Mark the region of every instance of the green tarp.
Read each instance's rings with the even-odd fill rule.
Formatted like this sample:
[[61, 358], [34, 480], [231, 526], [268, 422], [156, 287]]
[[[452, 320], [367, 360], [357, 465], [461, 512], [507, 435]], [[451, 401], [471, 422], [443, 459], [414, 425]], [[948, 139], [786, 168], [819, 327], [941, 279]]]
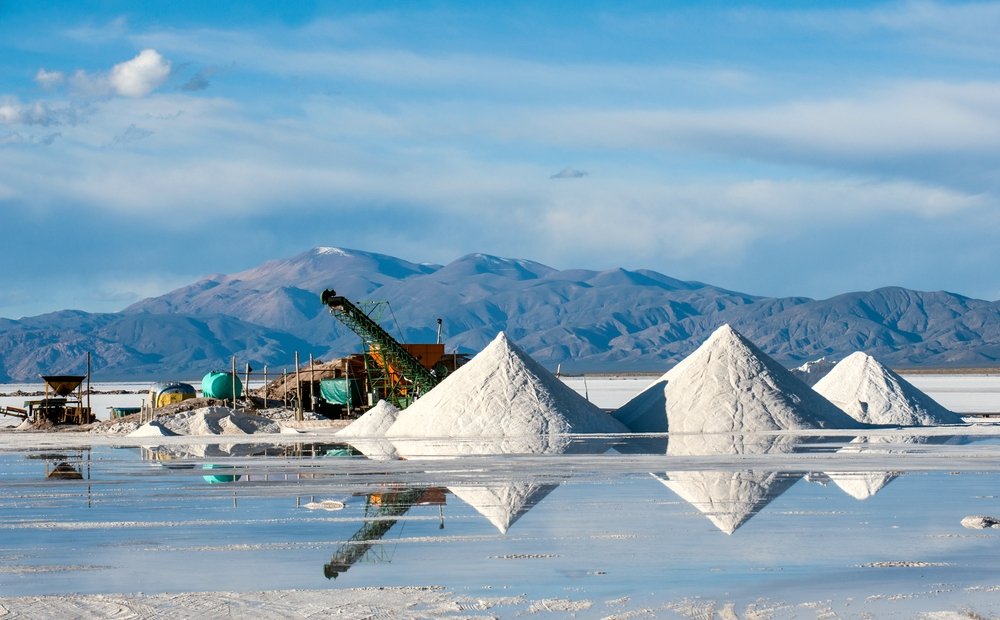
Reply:
[[323, 400], [330, 404], [345, 405], [349, 407], [357, 407], [363, 403], [360, 383], [357, 379], [335, 378], [333, 379], [325, 379], [320, 381], [320, 392]]

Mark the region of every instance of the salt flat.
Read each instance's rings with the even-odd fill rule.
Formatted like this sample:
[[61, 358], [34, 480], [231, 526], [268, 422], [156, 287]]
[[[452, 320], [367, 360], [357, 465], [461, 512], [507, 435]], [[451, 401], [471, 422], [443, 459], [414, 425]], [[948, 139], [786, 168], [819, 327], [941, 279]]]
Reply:
[[[495, 456], [453, 447], [454, 458], [427, 461], [373, 460], [336, 456], [345, 441], [329, 428], [300, 434], [225, 437], [242, 449], [212, 452], [220, 437], [114, 437], [76, 433], [0, 433], [0, 604], [9, 617], [134, 616], [204, 616], [306, 617], [337, 612], [342, 617], [713, 617], [920, 617], [1000, 616], [1000, 530], [963, 527], [967, 515], [1000, 515], [1000, 425], [977, 426], [865, 430], [863, 441], [842, 430], [675, 436], [671, 452], [624, 453], [638, 438], [626, 434], [571, 438], [562, 452]], [[603, 407], [621, 405], [652, 379], [587, 378], [570, 378], [567, 383]], [[955, 381], [934, 377], [958, 412], [989, 398], [961, 386], [992, 391], [1000, 378]], [[893, 475], [868, 498], [861, 501], [834, 482], [846, 473], [878, 480], [880, 472]], [[80, 479], [46, 478], [61, 462], [71, 465]], [[338, 510], [308, 509], [328, 499]], [[680, 495], [660, 479], [687, 486]]]

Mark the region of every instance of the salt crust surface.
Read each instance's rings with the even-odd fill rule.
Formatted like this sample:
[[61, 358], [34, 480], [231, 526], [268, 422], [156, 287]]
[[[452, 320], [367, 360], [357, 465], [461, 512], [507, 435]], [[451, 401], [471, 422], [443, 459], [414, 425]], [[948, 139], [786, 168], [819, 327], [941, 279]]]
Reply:
[[[822, 428], [860, 428], [860, 424], [810, 388], [726, 323], [719, 328], [695, 351], [662, 376], [656, 383], [621, 408], [615, 417], [629, 422], [632, 432], [642, 432], [721, 433]], [[662, 401], [657, 391], [663, 389]]]
[[389, 439], [440, 437], [526, 438], [526, 447], [531, 448], [532, 439], [561, 434], [586, 433], [616, 433], [629, 432], [625, 427], [581, 396], [512, 343], [501, 332], [484, 350], [403, 411], [386, 434]]
[[874, 358], [860, 351], [852, 354], [840, 362], [821, 380], [814, 387], [815, 391], [828, 399], [853, 418], [863, 423], [914, 426], [949, 424], [960, 424], [964, 422], [961, 417], [945, 408], [890, 369], [885, 367]]

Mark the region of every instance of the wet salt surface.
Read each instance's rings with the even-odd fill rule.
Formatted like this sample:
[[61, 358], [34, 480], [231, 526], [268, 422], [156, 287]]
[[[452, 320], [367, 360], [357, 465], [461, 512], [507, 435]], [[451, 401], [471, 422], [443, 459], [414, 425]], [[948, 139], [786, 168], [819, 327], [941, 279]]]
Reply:
[[[829, 608], [840, 613], [973, 609], [987, 617], [1000, 613], [1000, 530], [968, 530], [960, 523], [966, 515], [1000, 515], [1000, 429], [978, 428], [973, 435], [926, 438], [953, 443], [913, 443], [918, 434], [888, 435], [859, 452], [849, 437], [778, 434], [718, 437], [711, 441], [676, 438], [685, 454], [575, 453], [581, 442], [590, 450], [627, 449], [637, 439], [617, 436], [573, 442], [566, 453], [525, 456], [484, 456], [412, 461], [370, 461], [362, 457], [324, 456], [342, 447], [334, 436], [312, 443], [245, 444], [240, 457], [205, 460], [206, 446], [118, 447], [106, 443], [75, 448], [73, 437], [47, 437], [44, 449], [3, 449], [0, 456], [0, 592], [6, 597], [44, 594], [287, 590], [434, 585], [464, 596], [516, 596], [523, 612], [539, 601], [590, 602], [585, 617], [645, 609], [679, 612], [694, 601], [744, 610], [765, 598], [774, 613], [793, 616]], [[861, 502], [842, 491], [824, 471], [863, 475], [877, 467], [897, 474], [871, 498]], [[46, 474], [65, 461], [83, 476], [80, 480], [46, 479]], [[729, 534], [709, 517], [724, 521], [744, 511], [746, 519]], [[310, 510], [304, 506], [328, 500], [343, 502], [340, 511]], [[492, 517], [517, 514], [504, 535]], [[688, 487], [678, 495], [658, 479]], [[382, 529], [369, 545], [351, 544]]]

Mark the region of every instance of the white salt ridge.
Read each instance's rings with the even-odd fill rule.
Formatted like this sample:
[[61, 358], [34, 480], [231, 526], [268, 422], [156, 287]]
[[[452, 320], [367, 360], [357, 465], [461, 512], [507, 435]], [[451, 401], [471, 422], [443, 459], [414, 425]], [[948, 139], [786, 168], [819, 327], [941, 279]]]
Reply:
[[202, 408], [159, 417], [133, 431], [129, 436], [150, 436], [171, 434], [178, 435], [242, 435], [258, 433], [279, 433], [281, 429], [280, 425], [267, 418], [234, 410], [224, 407], [205, 407]]
[[916, 426], [963, 423], [962, 418], [942, 406], [894, 372], [870, 356], [860, 351], [852, 354], [837, 364], [830, 373], [814, 386], [814, 390], [828, 399], [856, 420], [869, 424]]
[[[719, 328], [695, 351], [662, 376], [656, 383], [616, 412], [615, 418], [628, 421], [632, 432], [711, 432], [722, 433], [819, 428], [860, 428], [860, 424], [811, 389], [784, 367], [768, 356], [726, 323]], [[663, 389], [662, 400], [657, 390]]]
[[628, 432], [625, 427], [581, 396], [512, 343], [501, 332], [485, 349], [402, 412], [385, 435], [392, 439], [430, 437], [536, 438], [556, 434], [589, 433], [617, 433]]

